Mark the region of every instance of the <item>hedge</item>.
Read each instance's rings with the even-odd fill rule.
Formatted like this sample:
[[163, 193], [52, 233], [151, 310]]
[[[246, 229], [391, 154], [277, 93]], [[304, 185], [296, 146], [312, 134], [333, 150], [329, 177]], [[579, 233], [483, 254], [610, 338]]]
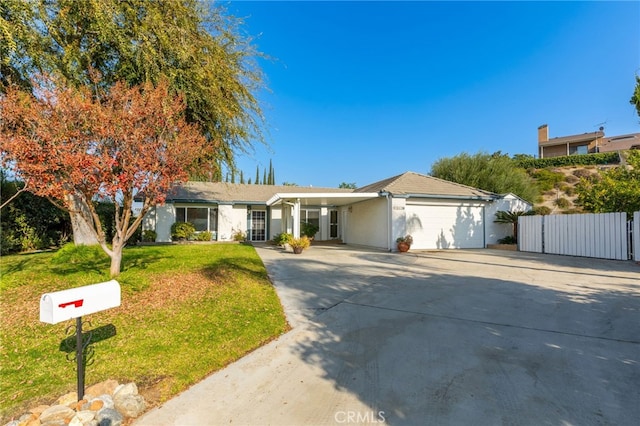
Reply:
[[566, 166], [579, 166], [605, 164], [617, 164], [620, 160], [618, 152], [606, 152], [608, 153], [603, 153], [563, 156], [539, 159], [531, 158], [524, 158], [514, 159], [514, 160], [518, 166], [526, 169], [531, 168], [561, 167]]

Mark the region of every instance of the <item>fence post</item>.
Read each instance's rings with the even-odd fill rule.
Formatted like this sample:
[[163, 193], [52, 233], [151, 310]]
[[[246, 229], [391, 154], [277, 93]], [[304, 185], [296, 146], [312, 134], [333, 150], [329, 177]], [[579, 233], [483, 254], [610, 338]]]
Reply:
[[640, 262], [640, 211], [634, 213], [632, 225], [632, 231], [633, 235], [632, 240], [633, 240], [632, 245], [633, 254], [635, 262]]

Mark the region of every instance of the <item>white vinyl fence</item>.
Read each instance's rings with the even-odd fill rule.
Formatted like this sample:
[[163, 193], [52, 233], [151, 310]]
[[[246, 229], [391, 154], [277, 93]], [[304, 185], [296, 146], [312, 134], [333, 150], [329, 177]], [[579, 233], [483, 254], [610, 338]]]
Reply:
[[633, 250], [636, 261], [640, 258], [640, 211], [634, 214], [636, 227], [633, 231], [633, 221], [627, 221], [626, 213], [581, 214], [571, 215], [523, 216], [519, 218], [519, 250], [524, 251], [619, 260], [629, 260]]
[[632, 231], [633, 235], [632, 239], [633, 249], [633, 257], [636, 262], [640, 262], [640, 212], [634, 212], [634, 219], [633, 224], [635, 224]]

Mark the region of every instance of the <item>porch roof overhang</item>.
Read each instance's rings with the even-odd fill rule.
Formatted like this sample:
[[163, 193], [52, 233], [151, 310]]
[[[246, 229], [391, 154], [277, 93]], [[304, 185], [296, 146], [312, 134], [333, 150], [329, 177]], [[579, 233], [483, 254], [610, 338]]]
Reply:
[[359, 193], [333, 193], [329, 192], [323, 193], [317, 193], [302, 192], [298, 193], [275, 193], [266, 203], [267, 206], [271, 206], [289, 202], [292, 203], [298, 201], [303, 206], [307, 205], [318, 206], [343, 206], [380, 197], [382, 195], [377, 192]]

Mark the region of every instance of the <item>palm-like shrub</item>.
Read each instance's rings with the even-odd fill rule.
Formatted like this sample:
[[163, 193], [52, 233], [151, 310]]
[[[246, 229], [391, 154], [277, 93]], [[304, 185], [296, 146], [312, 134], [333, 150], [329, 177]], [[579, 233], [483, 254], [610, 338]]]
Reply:
[[499, 211], [495, 213], [496, 219], [495, 217], [494, 223], [500, 223], [511, 224], [513, 227], [513, 232], [512, 236], [514, 241], [517, 242], [518, 238], [518, 220], [520, 216], [525, 216], [535, 214], [531, 211]]

